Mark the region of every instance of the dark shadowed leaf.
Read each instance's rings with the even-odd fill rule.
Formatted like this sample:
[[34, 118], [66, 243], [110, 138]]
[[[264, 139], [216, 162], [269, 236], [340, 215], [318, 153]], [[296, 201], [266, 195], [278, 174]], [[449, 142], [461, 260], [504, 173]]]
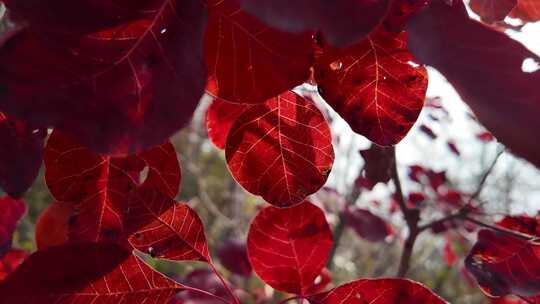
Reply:
[[304, 294], [312, 285], [326, 263], [332, 243], [332, 233], [322, 210], [306, 201], [294, 207], [284, 209], [273, 207], [267, 207], [261, 210], [252, 222], [249, 230], [247, 243], [249, 258], [255, 272], [267, 284], [278, 290], [299, 294]]
[[212, 94], [231, 102], [248, 103], [261, 103], [301, 84], [310, 77], [310, 68], [313, 63], [312, 33], [295, 34], [280, 32], [267, 26], [254, 17], [249, 15], [240, 8], [239, 0], [209, 0], [208, 4], [209, 10], [209, 21], [205, 44], [205, 57], [209, 72], [209, 89]]
[[397, 144], [408, 132], [417, 119], [423, 106], [428, 81], [426, 68], [412, 63], [413, 58], [407, 49], [406, 40], [406, 33], [394, 33], [380, 28], [360, 43], [346, 49], [334, 49], [328, 46], [324, 47], [321, 56], [317, 58], [315, 69], [315, 76], [321, 96], [346, 120], [353, 130], [380, 145], [385, 146]]
[[386, 28], [392, 31], [397, 32], [402, 31], [406, 23], [411, 16], [419, 10], [424, 7], [427, 2], [426, 0], [394, 0], [386, 17], [384, 21]]
[[217, 98], [212, 101], [212, 102], [208, 108], [206, 114], [206, 123], [208, 135], [209, 138], [216, 147], [220, 149], [225, 149], [227, 136], [232, 126], [241, 114], [250, 107], [250, 105], [227, 102], [221, 99]]
[[230, 239], [231, 240], [226, 240], [220, 243], [217, 253], [220, 262], [226, 269], [235, 274], [242, 275], [240, 276], [250, 277], [252, 273], [252, 268], [249, 259], [248, 259], [246, 243], [238, 240]]
[[384, 241], [385, 238], [393, 234], [393, 229], [386, 221], [366, 209], [354, 208], [349, 208], [344, 213], [344, 217], [347, 225], [355, 231], [360, 237], [372, 242], [377, 242]]
[[391, 177], [391, 172], [390, 170], [393, 164], [394, 160], [394, 154], [392, 149], [390, 148], [381, 147], [373, 143], [370, 148], [366, 150], [361, 150], [360, 153], [363, 158], [365, 162], [364, 171], [365, 169], [365, 177], [369, 180], [374, 183], [378, 183], [380, 182], [385, 183], [389, 181]]
[[328, 41], [335, 46], [344, 46], [349, 45], [362, 39], [368, 34], [380, 23], [387, 12], [390, 1], [386, 0], [337, 0], [329, 2], [324, 0], [239, 0], [245, 9], [270, 25], [278, 29], [291, 32], [300, 32], [316, 30], [320, 30]]
[[39, 171], [42, 161], [43, 145], [46, 134], [46, 130], [41, 128], [34, 128], [20, 120], [11, 118], [0, 112], [0, 150], [0, 188], [9, 195], [17, 198], [23, 195], [33, 183]]
[[483, 21], [490, 23], [503, 20], [512, 10], [517, 4], [518, 0], [471, 0], [469, 3], [470, 8], [477, 14], [480, 16]]
[[268, 202], [276, 206], [285, 207], [300, 203], [310, 194], [314, 193], [324, 185], [331, 170], [334, 159], [334, 154], [329, 127], [324, 117], [311, 100], [306, 99], [292, 92], [287, 92], [262, 104], [255, 105], [241, 115], [232, 127], [227, 138], [226, 153], [227, 162], [232, 175], [245, 189], [254, 194], [262, 196]]
[[98, 303], [123, 303], [138, 304], [147, 303], [148, 299], [157, 304], [165, 304], [171, 296], [182, 290], [183, 286], [165, 277], [151, 268], [140, 259], [118, 245], [103, 243], [78, 243], [54, 247], [34, 253], [5, 280], [0, 285], [0, 304], [22, 303], [29, 304], [56, 304], [79, 303], [83, 304]]
[[26, 211], [26, 206], [23, 201], [14, 199], [6, 196], [0, 198], [0, 257], [11, 248], [13, 234], [19, 221]]
[[419, 60], [434, 67], [442, 73], [476, 114], [480, 122], [496, 136], [498, 140], [512, 150], [517, 155], [525, 158], [540, 167], [540, 142], [530, 140], [537, 137], [536, 130], [540, 129], [540, 121], [537, 116], [540, 111], [540, 71], [528, 73], [521, 70], [525, 60], [540, 62], [539, 57], [503, 33], [485, 26], [477, 21], [470, 20], [463, 8], [461, 1], [454, 1], [455, 5], [451, 7], [440, 0], [431, 2], [428, 8], [417, 14], [410, 21], [407, 27], [410, 48]]
[[70, 220], [74, 214], [75, 210], [74, 211], [75, 205], [69, 202], [57, 202], [55, 201], [44, 210], [40, 214], [35, 227], [35, 239], [38, 250], [42, 250], [49, 247], [60, 245], [68, 241], [69, 226]]
[[2, 281], [18, 267], [24, 260], [28, 256], [28, 252], [18, 249], [11, 249], [6, 253], [0, 256], [0, 282]]
[[402, 279], [378, 279], [374, 280], [358, 280], [338, 287], [324, 293], [313, 295], [308, 297], [311, 304], [358, 304], [362, 303], [379, 304], [399, 303], [400, 304], [446, 304], [447, 302], [442, 299], [422, 284], [410, 280]]

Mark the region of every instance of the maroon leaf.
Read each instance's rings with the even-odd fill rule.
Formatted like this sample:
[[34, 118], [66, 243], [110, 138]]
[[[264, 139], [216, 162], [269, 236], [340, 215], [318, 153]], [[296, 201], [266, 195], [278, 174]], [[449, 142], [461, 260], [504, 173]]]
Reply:
[[227, 136], [233, 124], [243, 112], [250, 108], [250, 105], [227, 102], [221, 99], [217, 98], [212, 101], [212, 102], [208, 108], [206, 114], [206, 124], [209, 138], [216, 147], [220, 149], [225, 149]]
[[410, 192], [408, 196], [408, 201], [412, 206], [410, 207], [417, 207], [428, 198], [422, 193], [418, 192]]
[[142, 304], [151, 299], [154, 304], [165, 304], [172, 295], [184, 289], [182, 285], [178, 284], [156, 272], [141, 260], [118, 245], [103, 243], [78, 243], [54, 247], [34, 253], [5, 280], [0, 284], [1, 304], [23, 303], [27, 304], [60, 303], [125, 303]]
[[373, 143], [369, 149], [360, 151], [361, 156], [365, 159], [365, 177], [369, 180], [375, 183], [379, 183], [380, 182], [385, 183], [389, 181], [391, 177], [391, 173], [390, 169], [394, 161], [394, 154], [393, 150], [389, 148], [381, 147]]
[[11, 248], [12, 238], [17, 224], [22, 217], [26, 211], [26, 206], [23, 201], [14, 199], [10, 197], [2, 197], [0, 200], [0, 257], [7, 251]]
[[[17, 249], [11, 249], [6, 253], [0, 256], [0, 283], [19, 266], [29, 254], [25, 251]], [[1, 298], [0, 301], [1, 303]]]
[[332, 243], [332, 233], [322, 210], [307, 201], [294, 207], [283, 209], [272, 207], [267, 207], [259, 212], [251, 224], [249, 231], [247, 244], [249, 258], [254, 270], [261, 279], [269, 285], [278, 290], [304, 295], [307, 289], [312, 286], [315, 279], [320, 273], [326, 263]]
[[358, 304], [362, 303], [379, 304], [395, 303], [404, 304], [445, 304], [446, 302], [422, 284], [410, 280], [402, 279], [379, 279], [371, 280], [366, 279], [354, 281], [338, 287], [324, 293], [308, 296], [310, 303], [317, 304]]
[[479, 232], [477, 242], [471, 250], [465, 261], [466, 266], [476, 279], [482, 290], [490, 296], [502, 296], [510, 294], [514, 294], [522, 296], [533, 296], [540, 293], [540, 243], [536, 240], [530, 240], [522, 239], [500, 232], [484, 229]]
[[[123, 2], [126, 11], [131, 11], [140, 18], [109, 25], [108, 20], [103, 20], [105, 27], [99, 26], [99, 19], [87, 25], [96, 31], [80, 33], [77, 22], [64, 27], [65, 21], [77, 20], [85, 7], [92, 6], [91, 12], [114, 5], [99, 4], [85, 0], [83, 6], [76, 8], [73, 16], [60, 18], [61, 33], [47, 32], [38, 22], [8, 41], [0, 51], [0, 82], [3, 88], [0, 97], [0, 110], [39, 125], [58, 127], [84, 145], [100, 152], [115, 154], [135, 153], [161, 143], [188, 122], [204, 90], [206, 77], [202, 57], [202, 46], [205, 10], [200, 1], [153, 0], [146, 5]], [[49, 12], [44, 18], [50, 21], [66, 14], [66, 10], [74, 5], [61, 6], [67, 1], [56, 1], [55, 5], [45, 10]], [[115, 8], [111, 12], [88, 15], [80, 20], [99, 17], [117, 17], [116, 13], [121, 9]], [[30, 1], [46, 7], [49, 1]], [[29, 4], [21, 4], [35, 10]]]
[[431, 140], [435, 140], [437, 137], [437, 136], [432, 129], [427, 126], [428, 125], [422, 124], [419, 129], [421, 129], [419, 130], [431, 139]]
[[255, 18], [243, 11], [240, 7], [239, 0], [209, 0], [208, 4], [209, 8], [209, 21], [205, 44], [205, 57], [209, 72], [209, 89], [212, 94], [231, 102], [252, 103], [261, 103], [301, 84], [310, 77], [310, 68], [313, 63], [312, 33], [294, 34], [280, 32], [268, 27]]
[[471, 0], [469, 3], [470, 8], [477, 14], [480, 16], [483, 21], [490, 23], [497, 21], [502, 21], [512, 10], [517, 4], [518, 0]]
[[[487, 27], [478, 22], [469, 19], [460, 1], [454, 1], [455, 5], [451, 7], [439, 0], [431, 2], [429, 7], [411, 19], [407, 28], [409, 35], [409, 47], [421, 61], [438, 69], [454, 87], [478, 117], [479, 121], [491, 131], [498, 139], [515, 153], [540, 166], [540, 143], [530, 139], [537, 137], [536, 130], [540, 129], [540, 121], [537, 116], [540, 111], [540, 93], [538, 84], [540, 80], [540, 72], [526, 73], [522, 71], [522, 63], [529, 58], [540, 63], [540, 58], [517, 42], [500, 32]], [[504, 90], [492, 90], [495, 86]], [[502, 63], [494, 65], [494, 62]]]
[[[230, 296], [227, 290], [220, 281], [216, 275], [212, 271], [205, 269], [196, 269], [188, 274], [184, 279], [180, 280], [182, 284], [192, 287], [207, 291], [213, 294], [226, 299]], [[223, 304], [223, 302], [215, 298], [197, 292], [187, 291], [178, 294], [175, 298], [176, 301], [168, 304]]]
[[354, 208], [355, 209], [349, 208], [344, 212], [344, 216], [347, 226], [351, 227], [360, 237], [372, 242], [377, 242], [384, 241], [385, 238], [393, 234], [393, 229], [386, 221], [366, 209]]
[[43, 142], [46, 134], [46, 130], [40, 128], [36, 129], [19, 120], [11, 118], [0, 112], [0, 145], [2, 148], [0, 151], [0, 188], [9, 195], [16, 198], [21, 197], [33, 183], [39, 171], [42, 161]]
[[231, 239], [222, 242], [218, 248], [217, 254], [221, 264], [228, 270], [233, 273], [246, 277], [250, 277], [252, 272], [252, 268], [247, 254], [247, 248], [245, 243], [238, 240]]
[[447, 146], [452, 153], [457, 156], [461, 156], [461, 154], [457, 147], [456, 143], [454, 141], [450, 140], [447, 142]]
[[511, 13], [511, 16], [518, 18], [526, 22], [534, 22], [540, 20], [540, 3], [536, 0], [518, 0], [517, 5]]
[[125, 216], [126, 228], [130, 235], [129, 241], [132, 246], [155, 257], [181, 261], [186, 260], [198, 260], [206, 262], [211, 262], [202, 222], [196, 213], [186, 204], [177, 202], [156, 190], [141, 189], [133, 193], [129, 201], [129, 210]]
[[180, 170], [174, 147], [168, 143], [139, 154], [121, 158], [115, 158], [96, 154], [90, 150], [79, 146], [56, 130], [49, 139], [45, 151], [46, 182], [53, 196], [59, 201], [75, 203], [76, 215], [72, 220], [70, 227], [70, 240], [91, 240], [116, 239], [122, 231], [124, 212], [126, 208], [128, 194], [137, 186], [143, 184], [148, 187], [156, 188], [170, 197], [174, 197], [178, 191], [180, 179]]
[[384, 0], [338, 0], [330, 2], [323, 0], [294, 0], [290, 1], [282, 0], [240, 0], [243, 7], [248, 11], [270, 25], [278, 29], [291, 32], [301, 32], [315, 30], [320, 30], [328, 41], [335, 46], [342, 47], [359, 41], [367, 35], [380, 23], [387, 12], [390, 1]]
[[334, 158], [334, 154], [329, 127], [324, 117], [311, 100], [306, 99], [292, 92], [287, 92], [262, 104], [255, 105], [241, 115], [232, 127], [227, 138], [226, 155], [228, 166], [235, 179], [248, 191], [256, 195], [260, 195], [267, 201], [275, 206], [286, 207], [300, 203], [309, 195], [320, 189], [324, 184], [331, 170]]
[[397, 144], [408, 132], [417, 119], [423, 106], [428, 81], [426, 68], [412, 64], [413, 57], [407, 49], [405, 33], [393, 33], [380, 28], [361, 42], [347, 49], [333, 49], [329, 47], [325, 47], [321, 56], [317, 58], [315, 69], [315, 76], [321, 95], [349, 124], [354, 131], [366, 137], [377, 144], [385, 146]]
[[394, 0], [391, 5], [389, 12], [384, 21], [384, 25], [391, 31], [399, 32], [403, 30], [403, 28], [410, 17], [419, 10], [425, 6], [427, 2], [424, 0]]

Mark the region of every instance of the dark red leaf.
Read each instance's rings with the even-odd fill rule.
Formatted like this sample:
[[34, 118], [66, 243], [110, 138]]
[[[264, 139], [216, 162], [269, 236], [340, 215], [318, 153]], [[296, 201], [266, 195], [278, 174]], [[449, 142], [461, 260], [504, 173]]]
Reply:
[[156, 190], [141, 189], [133, 193], [129, 201], [128, 211], [125, 217], [126, 229], [130, 233], [129, 242], [133, 247], [149, 254], [154, 257], [180, 261], [185, 260], [198, 260], [206, 262], [211, 262], [202, 222], [194, 210], [184, 203], [179, 203]]
[[457, 190], [453, 189], [450, 189], [442, 193], [438, 194], [438, 198], [439, 202], [449, 205], [451, 207], [458, 207], [462, 206], [464, 202], [463, 199], [463, 194]]
[[54, 202], [44, 210], [40, 215], [36, 223], [35, 230], [35, 239], [38, 250], [42, 250], [49, 247], [60, 245], [68, 241], [69, 226], [70, 220], [74, 215], [75, 209], [74, 211], [75, 205], [69, 202]]
[[268, 207], [260, 211], [251, 224], [248, 236], [248, 255], [254, 270], [261, 279], [269, 285], [278, 290], [304, 295], [307, 289], [311, 287], [314, 281], [325, 265], [332, 245], [332, 233], [322, 210], [305, 200], [302, 204], [290, 208], [282, 209], [274, 207]]
[[518, 0], [517, 5], [511, 13], [512, 17], [518, 18], [526, 22], [534, 22], [540, 20], [540, 3], [536, 0]]
[[426, 200], [426, 196], [422, 193], [418, 192], [410, 192], [408, 196], [408, 202], [413, 206], [411, 207], [416, 207]]
[[310, 194], [314, 193], [324, 185], [331, 170], [334, 159], [334, 154], [329, 127], [323, 115], [312, 102], [292, 92], [287, 92], [262, 104], [255, 105], [241, 115], [232, 127], [227, 138], [226, 155], [228, 166], [233, 176], [245, 189], [254, 194], [260, 195], [267, 201], [275, 206], [286, 207], [300, 203]]
[[421, 166], [417, 165], [409, 166], [409, 178], [414, 181], [418, 183], [430, 186], [433, 190], [437, 192], [441, 186], [445, 184], [447, 180], [446, 177], [446, 172], [444, 171], [437, 172], [431, 169], [425, 168]]
[[328, 41], [333, 45], [343, 47], [359, 41], [367, 35], [380, 23], [387, 12], [390, 1], [386, 0], [337, 0], [330, 2], [322, 0], [239, 0], [245, 9], [270, 25], [278, 29], [291, 32], [300, 32], [316, 30], [320, 30]]
[[403, 28], [410, 17], [415, 13], [426, 5], [427, 1], [425, 0], [393, 0], [390, 10], [384, 21], [384, 25], [391, 31], [399, 32], [403, 30]]
[[355, 181], [355, 186], [363, 189], [372, 190], [375, 185], [375, 183], [365, 177], [359, 175]]
[[490, 23], [497, 21], [502, 21], [512, 10], [517, 4], [518, 0], [471, 0], [469, 3], [470, 8], [477, 14], [480, 16], [483, 21]]
[[353, 209], [347, 209], [344, 213], [345, 220], [347, 225], [353, 229], [360, 237], [372, 242], [377, 242], [384, 241], [385, 238], [393, 234], [393, 230], [391, 226], [384, 220], [378, 216], [372, 213], [366, 209], [355, 208]]
[[431, 128], [424, 124], [421, 124], [419, 128], [421, 132], [428, 136], [431, 140], [435, 140], [437, 137], [437, 136]]
[[206, 124], [209, 138], [216, 147], [220, 149], [225, 149], [227, 136], [233, 124], [243, 112], [250, 108], [250, 105], [235, 103], [230, 103], [216, 97], [212, 102], [208, 108], [206, 114]]
[[2, 197], [0, 200], [0, 257], [7, 251], [11, 248], [13, 234], [19, 221], [26, 212], [26, 206], [23, 201], [14, 199], [10, 197]]
[[445, 304], [446, 302], [422, 284], [406, 279], [379, 279], [371, 280], [366, 279], [355, 281], [335, 288], [328, 292], [314, 295], [308, 297], [311, 304], [358, 304], [362, 303], [379, 304], [395, 303], [404, 304]]
[[17, 119], [11, 118], [0, 112], [0, 150], [0, 188], [9, 195], [16, 198], [21, 197], [33, 183], [39, 171], [42, 161], [43, 146], [46, 130], [39, 128], [34, 128]]
[[[19, 266], [29, 254], [25, 251], [17, 249], [11, 249], [6, 253], [0, 256], [0, 283]], [[1, 298], [0, 301], [1, 303]]]
[[218, 248], [217, 254], [221, 264], [228, 270], [233, 273], [246, 277], [250, 277], [252, 272], [252, 268], [249, 259], [248, 259], [246, 243], [238, 240], [231, 239], [222, 242]]
[[[76, 8], [73, 16], [58, 19], [61, 33], [43, 32], [43, 27], [38, 23], [29, 27], [6, 43], [0, 51], [0, 82], [3, 88], [0, 97], [0, 110], [38, 125], [58, 127], [84, 145], [100, 152], [114, 154], [136, 153], [163, 142], [189, 121], [204, 90], [206, 77], [202, 57], [203, 33], [206, 12], [201, 1], [152, 0], [145, 5], [124, 0], [116, 4], [126, 4], [125, 10], [134, 12], [139, 18], [112, 25], [82, 34], [77, 31], [77, 21], [71, 26], [63, 26], [66, 20], [75, 20], [85, 7], [94, 6], [93, 11], [115, 5], [94, 1], [84, 0], [85, 5]], [[56, 16], [64, 16], [74, 4], [62, 6], [66, 1], [54, 1], [55, 5], [44, 10], [49, 14], [43, 16], [47, 21], [56, 20]], [[116, 8], [109, 12], [85, 16], [81, 21], [100, 16], [117, 17], [116, 12], [123, 9]], [[21, 4], [32, 9], [32, 14], [41, 13], [29, 4]], [[46, 7], [50, 1], [34, 1]], [[96, 27], [90, 23], [90, 29]]]
[[239, 0], [208, 0], [209, 20], [205, 43], [205, 57], [209, 72], [209, 89], [211, 93], [227, 101], [245, 103], [261, 103], [301, 84], [311, 76], [310, 68], [313, 63], [312, 33], [294, 34], [280, 32], [268, 27], [252, 16], [243, 11], [240, 7]]
[[411, 62], [413, 58], [407, 49], [406, 40], [406, 33], [393, 33], [380, 28], [361, 42], [347, 49], [334, 49], [330, 47], [325, 47], [321, 56], [317, 58], [315, 69], [315, 75], [321, 96], [347, 121], [353, 130], [380, 145], [385, 146], [397, 144], [408, 132], [417, 119], [422, 109], [428, 82], [426, 69]]
[[128, 194], [139, 185], [143, 184], [147, 187], [156, 188], [170, 197], [174, 197], [178, 193], [180, 178], [180, 170], [174, 147], [168, 143], [139, 154], [121, 158], [115, 158], [96, 154], [90, 150], [79, 146], [56, 130], [48, 140], [44, 155], [46, 171], [45, 178], [52, 195], [59, 201], [75, 204], [75, 217], [71, 220], [70, 231], [70, 240], [91, 240], [116, 239], [122, 231], [124, 213], [126, 209]]
[[365, 177], [369, 180], [375, 183], [379, 183], [380, 182], [385, 183], [389, 181], [391, 177], [391, 168], [394, 161], [394, 151], [390, 148], [381, 147], [373, 143], [369, 149], [360, 151], [361, 156], [364, 158], [365, 162], [364, 171], [365, 169]]
[[517, 231], [534, 236], [540, 237], [540, 215], [535, 217], [530, 217], [526, 215], [519, 216], [508, 216], [504, 217], [501, 221], [497, 222], [497, 225], [513, 230]]
[[154, 304], [165, 304], [171, 296], [184, 289], [183, 286], [170, 280], [154, 270], [138, 258], [118, 245], [103, 243], [77, 243], [54, 247], [34, 253], [5, 280], [0, 285], [0, 304], [7, 304], [19, 303], [34, 304], [54, 303], [58, 304], [77, 303], [119, 303], [142, 304], [151, 299]]
[[[540, 111], [540, 71], [528, 73], [522, 71], [523, 61], [529, 58], [540, 63], [539, 57], [503, 33], [485, 26], [477, 21], [470, 20], [460, 1], [454, 1], [455, 5], [452, 7], [440, 0], [432, 1], [429, 7], [413, 17], [407, 28], [409, 35], [409, 47], [421, 61], [438, 69], [454, 87], [478, 117], [479, 121], [495, 135], [499, 141], [511, 149], [517, 155], [525, 158], [540, 167], [540, 142], [530, 140], [538, 135], [536, 130], [540, 129], [540, 121], [537, 116]], [[493, 87], [505, 89], [494, 91]]]
[[478, 134], [477, 133], [477, 138], [482, 141], [485, 142], [490, 142], [494, 140], [495, 139], [493, 135], [489, 132], [485, 131], [487, 132], [482, 132]]
[[[213, 272], [207, 269], [196, 269], [188, 274], [184, 279], [180, 280], [182, 284], [192, 287], [207, 291], [213, 294], [226, 299], [230, 296], [227, 290]], [[177, 302], [168, 303], [171, 304], [223, 304], [223, 302], [212, 297], [191, 291], [186, 291], [178, 294], [175, 299]]]
[[538, 240], [528, 240], [522, 239], [500, 232], [484, 229], [479, 232], [477, 242], [471, 250], [465, 261], [466, 267], [473, 275], [484, 292], [491, 296], [502, 296], [510, 294], [514, 294], [524, 296], [533, 296], [540, 293], [540, 244]]

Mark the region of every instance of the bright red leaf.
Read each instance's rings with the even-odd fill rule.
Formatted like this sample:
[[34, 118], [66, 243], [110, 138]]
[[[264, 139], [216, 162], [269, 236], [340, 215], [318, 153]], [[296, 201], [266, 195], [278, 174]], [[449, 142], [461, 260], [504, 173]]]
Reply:
[[534, 217], [530, 217], [526, 215], [519, 216], [508, 216], [504, 217], [501, 221], [497, 222], [497, 225], [513, 230], [521, 232], [533, 236], [540, 237], [540, 215]]
[[394, 162], [394, 151], [390, 148], [381, 147], [373, 143], [369, 149], [360, 151], [360, 153], [363, 158], [365, 162], [364, 171], [365, 169], [365, 177], [369, 180], [374, 183], [378, 183], [380, 182], [385, 183], [389, 181], [391, 177], [391, 168]]
[[209, 72], [209, 89], [212, 94], [231, 102], [250, 103], [261, 103], [301, 84], [308, 79], [311, 73], [310, 68], [313, 63], [312, 33], [297, 34], [285, 33], [268, 27], [252, 16], [243, 11], [240, 7], [239, 0], [208, 0], [209, 20], [205, 43], [205, 57]]
[[43, 142], [46, 135], [46, 130], [39, 128], [34, 128], [20, 120], [11, 118], [0, 112], [0, 150], [0, 188], [9, 195], [17, 198], [22, 196], [33, 183], [39, 171], [42, 161]]
[[247, 248], [246, 243], [238, 240], [230, 239], [231, 240], [226, 240], [220, 243], [217, 252], [217, 254], [221, 264], [228, 270], [233, 273], [246, 277], [250, 277], [252, 273], [252, 267], [248, 258], [247, 252]]
[[227, 136], [232, 126], [239, 116], [250, 107], [250, 105], [227, 102], [216, 97], [211, 103], [206, 112], [206, 123], [208, 135], [209, 138], [216, 147], [220, 149], [225, 149]]
[[500, 232], [484, 229], [479, 232], [477, 242], [471, 250], [465, 261], [466, 267], [473, 275], [484, 292], [491, 296], [502, 296], [510, 294], [514, 294], [524, 296], [533, 296], [540, 293], [540, 242], [537, 240], [530, 240], [522, 239]]
[[470, 8], [477, 14], [481, 17], [482, 20], [491, 23], [497, 21], [502, 21], [512, 10], [517, 4], [518, 0], [471, 0], [469, 3]]
[[25, 251], [17, 249], [10, 249], [7, 253], [0, 255], [0, 283], [19, 266], [29, 254]]
[[23, 201], [14, 199], [10, 197], [2, 197], [0, 200], [0, 258], [4, 252], [9, 250], [11, 246], [13, 234], [19, 221], [26, 211], [26, 206]]
[[534, 22], [540, 20], [540, 2], [536, 0], [518, 0], [517, 5], [511, 13], [511, 16], [521, 19], [526, 22]]
[[[481, 123], [489, 129], [497, 139], [519, 156], [523, 157], [540, 167], [540, 142], [530, 140], [537, 137], [536, 130], [540, 129], [540, 121], [537, 116], [540, 111], [540, 71], [529, 73], [523, 72], [522, 65], [527, 58], [540, 62], [539, 57], [503, 33], [485, 26], [477, 21], [470, 20], [460, 1], [455, 1], [452, 7], [442, 1], [432, 1], [428, 8], [415, 15], [408, 24], [409, 46], [412, 51], [421, 61], [438, 69], [456, 89], [463, 99], [472, 109]], [[503, 89], [494, 91], [494, 87]]]
[[41, 250], [50, 247], [60, 245], [68, 241], [69, 227], [70, 219], [74, 216], [75, 208], [74, 204], [67, 202], [54, 202], [45, 209], [45, 210], [41, 212], [35, 226], [35, 239], [38, 250]]
[[262, 104], [255, 105], [241, 115], [232, 127], [227, 138], [226, 155], [228, 165], [231, 172], [238, 183], [251, 193], [262, 196], [268, 202], [276, 206], [287, 207], [300, 203], [310, 194], [314, 193], [324, 185], [331, 170], [334, 158], [334, 154], [329, 127], [323, 115], [312, 102], [292, 92], [287, 92]]
[[184, 203], [178, 203], [169, 197], [155, 190], [140, 189], [132, 194], [129, 202], [128, 211], [125, 216], [125, 226], [130, 235], [129, 242], [133, 247], [149, 254], [154, 257], [180, 261], [185, 260], [198, 260], [207, 262], [211, 261], [202, 222], [194, 210]]
[[445, 304], [446, 302], [422, 284], [410, 280], [402, 279], [378, 279], [370, 280], [367, 279], [363, 280], [358, 280], [338, 287], [324, 293], [313, 295], [308, 297], [311, 304], [358, 304], [362, 303], [379, 304], [397, 303], [402, 304]]
[[311, 287], [325, 265], [332, 245], [332, 233], [322, 210], [306, 201], [294, 207], [284, 209], [273, 207], [268, 207], [260, 211], [251, 224], [249, 231], [247, 244], [249, 257], [254, 270], [261, 279], [269, 285], [278, 290], [303, 295]]
[[[155, 0], [145, 4], [123, 1], [125, 9], [141, 17], [103, 27], [99, 26], [95, 31], [80, 33], [77, 26], [79, 22], [71, 22], [89, 5], [94, 7], [90, 12], [112, 6], [84, 0], [85, 5], [74, 9], [75, 15], [59, 19], [59, 26], [70, 20], [70, 25], [61, 27], [60, 33], [47, 31], [39, 22], [30, 26], [7, 42], [0, 51], [0, 80], [3, 89], [0, 95], [0, 110], [39, 125], [58, 127], [84, 145], [100, 152], [114, 154], [136, 153], [163, 142], [189, 121], [204, 91], [206, 76], [202, 58], [203, 32], [206, 12], [200, 1]], [[55, 21], [57, 16], [64, 16], [74, 4], [58, 5], [69, 1], [56, 1], [55, 5], [43, 10], [49, 13], [42, 18]], [[86, 15], [81, 21], [102, 16], [124, 18], [114, 14], [120, 9], [116, 8], [108, 13], [101, 13], [96, 16]], [[31, 7], [33, 15], [43, 12]], [[49, 1], [41, 1], [41, 6], [47, 6]]]
[[55, 130], [48, 141], [44, 155], [46, 171], [45, 179], [52, 194], [58, 201], [75, 204], [75, 216], [71, 219], [70, 232], [70, 239], [98, 240], [109, 239], [114, 240], [122, 233], [124, 213], [126, 209], [128, 194], [139, 185], [156, 188], [170, 197], [174, 197], [178, 193], [180, 178], [180, 170], [174, 147], [168, 143], [139, 154], [120, 158], [115, 158], [96, 154], [90, 150], [79, 146], [60, 133]]
[[245, 9], [273, 27], [290, 32], [300, 32], [316, 30], [320, 30], [328, 41], [333, 45], [342, 47], [359, 41], [367, 35], [380, 23], [387, 12], [390, 1], [386, 0], [337, 0], [330, 2], [322, 0], [239, 0]]
[[347, 49], [334, 49], [330, 47], [325, 47], [321, 56], [317, 58], [315, 69], [315, 75], [320, 94], [349, 124], [354, 131], [366, 137], [379, 145], [386, 146], [397, 144], [408, 132], [417, 119], [423, 106], [428, 81], [426, 68], [412, 63], [413, 57], [407, 49], [406, 38], [406, 33], [393, 33], [380, 28], [361, 42]]
[[184, 289], [182, 285], [178, 284], [155, 271], [140, 259], [118, 245], [103, 243], [79, 243], [54, 247], [34, 253], [5, 280], [0, 285], [0, 304], [20, 303], [33, 304], [54, 303], [58, 304], [77, 303], [123, 303], [138, 304], [147, 303], [148, 299], [157, 304], [165, 304], [171, 296]]
[[347, 225], [351, 228], [362, 238], [372, 242], [379, 242], [384, 241], [385, 238], [393, 234], [393, 229], [386, 221], [366, 209], [354, 208], [349, 208], [344, 213], [344, 217]]

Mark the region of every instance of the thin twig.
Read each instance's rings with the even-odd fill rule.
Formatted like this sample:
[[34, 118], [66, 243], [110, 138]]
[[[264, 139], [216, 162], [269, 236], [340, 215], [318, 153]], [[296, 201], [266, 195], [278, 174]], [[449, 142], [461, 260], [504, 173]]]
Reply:
[[239, 300], [234, 293], [229, 285], [215, 267], [215, 265], [210, 261], [209, 265], [211, 266], [212, 270], [214, 273], [218, 278], [233, 300], [235, 304], [241, 304]]
[[483, 227], [505, 234], [524, 240], [529, 241], [535, 239], [532, 236], [518, 232], [518, 231], [507, 229], [506, 228], [488, 224], [467, 216], [465, 216], [461, 219], [468, 221], [477, 225]]

